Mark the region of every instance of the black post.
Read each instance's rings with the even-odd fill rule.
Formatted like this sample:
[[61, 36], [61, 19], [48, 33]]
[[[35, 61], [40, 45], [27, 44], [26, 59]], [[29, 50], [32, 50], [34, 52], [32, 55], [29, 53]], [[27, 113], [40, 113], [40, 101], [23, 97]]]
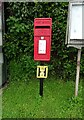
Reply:
[[[44, 78], [40, 78], [40, 96], [44, 97], [43, 96], [43, 82]], [[42, 63], [41, 61], [41, 65], [44, 65], [43, 61]]]
[[43, 96], [43, 78], [40, 78], [40, 96]]

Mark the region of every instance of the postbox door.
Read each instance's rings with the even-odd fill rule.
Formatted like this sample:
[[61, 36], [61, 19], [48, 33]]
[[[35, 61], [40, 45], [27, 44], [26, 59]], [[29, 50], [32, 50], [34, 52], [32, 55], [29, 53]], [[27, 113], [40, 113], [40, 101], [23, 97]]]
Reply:
[[51, 41], [50, 36], [45, 36], [44, 39], [40, 39], [42, 38], [37, 36], [35, 37], [34, 38], [34, 59], [37, 60], [43, 60], [41, 61], [45, 60], [43, 61], [49, 61], [50, 59], [50, 51], [51, 47], [50, 49], [51, 45]]

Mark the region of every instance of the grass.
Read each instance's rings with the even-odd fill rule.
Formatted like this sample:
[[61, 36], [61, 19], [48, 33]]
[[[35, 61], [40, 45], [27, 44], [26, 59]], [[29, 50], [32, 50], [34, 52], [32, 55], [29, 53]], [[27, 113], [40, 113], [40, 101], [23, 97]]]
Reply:
[[79, 93], [78, 97], [74, 97], [74, 90], [75, 84], [73, 81], [69, 81], [65, 82], [61, 80], [57, 80], [54, 78], [44, 79], [44, 93], [42, 98], [39, 94], [39, 79], [30, 80], [27, 84], [27, 82], [19, 81], [10, 82], [8, 86], [3, 90], [3, 105], [2, 103], [3, 110], [2, 112], [3, 118], [82, 118], [82, 111], [83, 107], [82, 102], [82, 82], [80, 82], [79, 87]]

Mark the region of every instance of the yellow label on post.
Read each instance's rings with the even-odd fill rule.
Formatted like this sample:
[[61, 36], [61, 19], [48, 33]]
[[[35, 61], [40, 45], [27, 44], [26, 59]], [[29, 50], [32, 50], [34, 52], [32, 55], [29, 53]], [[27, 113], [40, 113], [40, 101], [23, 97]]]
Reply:
[[47, 78], [48, 74], [48, 66], [37, 66], [37, 78]]

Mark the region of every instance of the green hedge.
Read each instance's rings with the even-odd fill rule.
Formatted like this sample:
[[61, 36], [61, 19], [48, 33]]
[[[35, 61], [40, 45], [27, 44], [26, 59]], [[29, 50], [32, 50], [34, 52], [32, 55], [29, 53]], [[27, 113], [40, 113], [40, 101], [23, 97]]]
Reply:
[[[7, 29], [6, 34], [6, 41], [4, 45], [4, 51], [7, 58], [10, 62], [13, 60], [14, 60], [20, 64], [21, 64], [24, 70], [28, 72], [26, 73], [30, 75], [28, 76], [32, 76], [34, 74], [36, 67], [36, 62], [34, 62], [33, 57], [33, 48], [34, 28], [34, 18], [45, 17], [51, 17], [52, 19], [53, 24], [52, 25], [52, 42], [51, 57], [51, 61], [45, 64], [49, 65], [49, 69], [50, 75], [56, 75], [57, 77], [70, 79], [75, 77], [76, 69], [76, 63], [77, 49], [75, 48], [67, 48], [65, 44], [66, 30], [67, 19], [68, 7], [68, 2], [59, 2], [47, 3], [48, 2], [41, 3], [27, 2], [21, 3], [23, 2], [14, 2], [16, 3], [9, 2], [11, 3], [6, 3], [6, 6], [5, 13], [7, 17], [6, 18]], [[84, 51], [82, 51], [81, 68], [81, 77], [83, 77], [84, 75], [84, 58], [83, 60], [84, 55]], [[30, 65], [30, 58], [31, 58], [32, 65]], [[29, 67], [30, 66], [30, 70], [31, 72], [28, 71]]]

